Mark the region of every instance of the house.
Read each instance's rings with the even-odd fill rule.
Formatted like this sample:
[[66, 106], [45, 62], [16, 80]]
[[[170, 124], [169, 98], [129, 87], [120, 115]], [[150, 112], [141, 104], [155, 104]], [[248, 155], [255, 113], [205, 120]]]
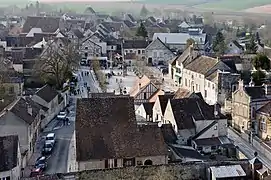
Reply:
[[15, 180], [20, 179], [21, 175], [21, 154], [20, 149], [18, 136], [16, 135], [12, 135], [8, 136], [0, 136], [0, 149], [1, 147], [0, 155], [1, 159], [0, 164], [0, 179], [3, 180]]
[[[80, 53], [83, 58], [94, 57], [100, 57], [102, 54], [102, 47], [98, 44], [91, 40], [91, 38], [86, 38], [88, 39], [83, 40], [81, 44], [80, 42], [80, 46], [79, 49]], [[105, 51], [106, 53], [106, 49], [104, 49]]]
[[189, 24], [185, 21], [182, 22], [182, 23], [178, 25], [178, 31], [182, 33], [187, 33], [189, 29], [190, 27], [191, 29], [191, 25]]
[[143, 75], [142, 77], [139, 77], [133, 86], [130, 91], [130, 96], [134, 97], [135, 100], [134, 101], [136, 105], [141, 105], [142, 103], [149, 102], [154, 102], [159, 94], [160, 95], [164, 94], [164, 92], [155, 85], [154, 84], [147, 76]]
[[207, 179], [214, 180], [220, 180], [224, 179], [231, 180], [243, 180], [248, 179], [247, 175], [241, 165], [228, 165], [226, 166], [212, 166], [208, 168], [208, 172], [210, 172], [209, 178]]
[[1, 89], [2, 95], [7, 95], [5, 96], [13, 95], [18, 96], [22, 95], [24, 83], [23, 78], [19, 73], [14, 70], [6, 70], [6, 72], [3, 68], [1, 72], [0, 70], [0, 74], [1, 78], [0, 77], [1, 85]]
[[258, 125], [258, 136], [263, 140], [269, 140], [271, 137], [271, 124], [270, 120], [271, 114], [271, 102], [267, 102], [266, 104], [261, 107], [261, 108], [256, 111], [256, 120]]
[[154, 39], [146, 48], [146, 56], [147, 64], [154, 65], [167, 65], [169, 60], [170, 60], [175, 56], [174, 54], [164, 42], [162, 42], [160, 38], [156, 38], [158, 39]]
[[82, 41], [81, 40], [84, 38], [84, 34], [78, 29], [71, 29], [67, 34], [68, 37], [72, 42], [80, 44], [78, 43]]
[[124, 30], [126, 28], [127, 28], [125, 24], [121, 22], [103, 22], [99, 24], [97, 28], [97, 31], [100, 31], [102, 35], [104, 35], [108, 36], [108, 35], [112, 36], [117, 39], [118, 39], [120, 35]]
[[136, 23], [136, 19], [130, 14], [125, 14], [124, 19], [127, 20], [128, 20], [133, 23]]
[[48, 108], [47, 112], [48, 114], [46, 115], [48, 115], [44, 121], [43, 119], [43, 124], [47, 124], [53, 117], [57, 115], [62, 108], [63, 104], [61, 96], [54, 88], [47, 84], [45, 85], [37, 91], [35, 93], [32, 97], [33, 101], [34, 101], [44, 107]]
[[[199, 133], [205, 134], [204, 137], [212, 136], [214, 133], [214, 137], [227, 136], [227, 121], [226, 117], [221, 114], [220, 109], [213, 106], [207, 104], [203, 99], [199, 98], [184, 98], [182, 99], [172, 99], [168, 101], [164, 115], [164, 119], [163, 124], [171, 124], [174, 130], [177, 135], [179, 144], [190, 144], [193, 137], [196, 139], [200, 138]], [[213, 122], [215, 124], [213, 126], [209, 127]], [[216, 128], [210, 128], [216, 125]], [[207, 127], [208, 131], [205, 130]]]
[[13, 103], [6, 107], [6, 109], [1, 112], [0, 123], [0, 136], [13, 135], [18, 135], [19, 139], [20, 146], [20, 150], [22, 155], [22, 169], [26, 166], [27, 159], [28, 161], [34, 150], [34, 146], [38, 136], [39, 136], [41, 127], [41, 114], [40, 109], [36, 106], [32, 106], [23, 98], [19, 98], [13, 102]]
[[181, 87], [185, 88], [192, 92], [201, 92], [206, 102], [210, 104], [214, 104], [218, 101], [223, 106], [226, 98], [230, 97], [232, 92], [234, 91], [240, 77], [240, 75], [236, 73], [235, 69], [233, 69], [223, 62], [218, 60], [211, 57], [199, 55], [183, 68], [181, 78]]
[[44, 17], [36, 16], [28, 16], [23, 26], [22, 31], [23, 34], [28, 34], [32, 29], [32, 33], [31, 34], [35, 32], [52, 33], [56, 32], [57, 30], [62, 28], [61, 25], [61, 20], [59, 17], [55, 17], [43, 16]]
[[120, 97], [116, 96], [114, 97], [91, 98], [78, 100], [77, 104], [75, 132], [76, 132], [76, 159], [78, 163], [78, 170], [104, 169], [111, 168], [134, 166], [167, 164], [167, 149], [161, 131], [157, 126], [146, 126], [148, 125], [138, 126], [136, 123], [133, 98], [126, 96]]
[[136, 116], [137, 115], [143, 118], [144, 120], [151, 121], [153, 120], [153, 110], [154, 102], [145, 102], [147, 103], [143, 103], [137, 108], [136, 112]]
[[188, 39], [193, 39], [196, 43], [198, 47], [201, 51], [205, 51], [205, 50], [208, 46], [207, 36], [206, 34], [201, 32], [201, 30], [197, 28], [195, 30], [194, 28], [189, 30], [191, 31], [187, 33], [154, 33], [153, 37], [153, 41], [158, 38], [164, 43], [171, 49], [173, 49], [183, 51], [186, 49]]
[[155, 122], [163, 122], [164, 120], [164, 115], [167, 104], [169, 99], [171, 99], [175, 96], [172, 94], [166, 94], [162, 95], [158, 95], [158, 99], [157, 97], [156, 100], [153, 106], [153, 115], [152, 115], [154, 123]]
[[173, 162], [176, 161], [180, 161], [184, 163], [191, 162], [201, 162], [205, 160], [206, 158], [202, 155], [196, 150], [193, 148], [189, 146], [185, 146], [173, 144], [174, 145], [170, 145], [169, 147], [173, 155], [172, 160], [173, 158]]
[[230, 54], [243, 54], [244, 52], [244, 47], [241, 45], [235, 40], [231, 41], [227, 46], [227, 52], [225, 53]]
[[145, 60], [146, 56], [146, 54], [145, 50], [147, 46], [148, 46], [150, 42], [147, 40], [124, 40], [123, 45], [123, 49], [125, 54], [130, 53], [135, 53], [136, 57], [141, 60]]
[[[260, 124], [258, 124], [259, 122], [255, 119], [257, 118], [256, 114], [257, 111], [270, 101], [271, 97], [271, 90], [270, 85], [258, 86], [254, 86], [252, 82], [249, 86], [245, 86], [243, 81], [241, 80], [240, 79], [238, 88], [232, 95], [232, 127], [241, 132], [245, 132], [250, 134], [252, 132], [256, 134], [258, 134], [258, 129], [260, 128]], [[258, 115], [259, 119], [262, 116]], [[260, 112], [259, 110], [259, 114], [262, 114]]]

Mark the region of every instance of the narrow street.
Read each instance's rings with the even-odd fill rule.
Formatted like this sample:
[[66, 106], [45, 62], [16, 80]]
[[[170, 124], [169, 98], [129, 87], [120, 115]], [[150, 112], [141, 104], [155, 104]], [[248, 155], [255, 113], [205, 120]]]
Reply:
[[[53, 132], [56, 134], [56, 143], [52, 155], [48, 159], [48, 164], [47, 168], [44, 173], [47, 174], [64, 173], [68, 172], [69, 154], [74, 153], [74, 149], [70, 149], [70, 144], [75, 128], [76, 104], [77, 98], [87, 98], [88, 94], [87, 87], [84, 86], [84, 83], [87, 83], [87, 86], [90, 87], [90, 92], [95, 92], [95, 93], [99, 92], [99, 88], [91, 72], [88, 67], [81, 67], [77, 73], [78, 77], [78, 83], [77, 88], [80, 88], [81, 92], [80, 94], [75, 96], [72, 94], [70, 106], [68, 107], [69, 111], [68, 117], [70, 121], [70, 125], [63, 125], [63, 122], [56, 119], [56, 118], [51, 121], [48, 126], [40, 136], [38, 141], [36, 145], [35, 152], [32, 157], [28, 167], [26, 169], [25, 176], [29, 176], [31, 169], [32, 169], [36, 159], [41, 156], [42, 148], [47, 134]], [[85, 73], [88, 72], [88, 75]]]
[[260, 161], [262, 161], [263, 164], [269, 168], [271, 168], [271, 157], [267, 157], [260, 152], [256, 150], [253, 146], [243, 139], [237, 134], [232, 130], [229, 127], [228, 130], [228, 137], [233, 140], [235, 145], [238, 146], [241, 151], [250, 159], [254, 158], [254, 156], [255, 150], [258, 154], [258, 156], [257, 156]]

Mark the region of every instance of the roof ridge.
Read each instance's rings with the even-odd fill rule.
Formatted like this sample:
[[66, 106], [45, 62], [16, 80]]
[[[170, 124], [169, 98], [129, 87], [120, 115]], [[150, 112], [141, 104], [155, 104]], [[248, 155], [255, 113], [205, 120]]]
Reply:
[[196, 99], [197, 108], [198, 106], [201, 116], [202, 114], [203, 119], [205, 119], [204, 115], [203, 114], [199, 104], [197, 100]]
[[214, 120], [213, 122], [199, 132], [192, 138], [193, 140], [197, 138], [201, 135], [205, 133], [208, 129], [212, 127], [216, 124], [217, 124], [217, 120]]
[[6, 114], [6, 112], [11, 110], [19, 101], [21, 98], [22, 97], [18, 98], [11, 103], [3, 109], [0, 113], [0, 117], [1, 117]]

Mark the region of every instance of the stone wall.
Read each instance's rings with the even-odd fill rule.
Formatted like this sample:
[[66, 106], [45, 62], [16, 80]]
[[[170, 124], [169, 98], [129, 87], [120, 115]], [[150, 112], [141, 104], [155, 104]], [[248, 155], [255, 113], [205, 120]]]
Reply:
[[73, 175], [73, 179], [88, 180], [102, 180], [100, 179], [107, 180], [173, 180], [177, 179], [186, 180], [198, 180], [203, 179], [203, 180], [207, 179], [208, 169], [211, 166], [232, 165], [237, 164], [241, 164], [244, 170], [248, 174], [250, 174], [249, 164], [247, 160], [243, 160], [241, 161], [234, 161], [212, 162], [186, 163], [171, 164], [167, 165], [153, 166], [130, 167], [128, 168], [119, 168], [107, 170], [100, 170], [84, 171], [77, 173], [73, 173], [63, 174], [63, 179], [67, 179], [65, 177], [71, 178]]

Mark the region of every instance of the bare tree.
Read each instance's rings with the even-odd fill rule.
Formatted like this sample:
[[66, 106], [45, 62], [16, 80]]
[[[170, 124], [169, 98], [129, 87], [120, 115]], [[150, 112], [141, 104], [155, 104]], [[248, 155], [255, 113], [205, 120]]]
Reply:
[[106, 80], [105, 74], [101, 71], [99, 60], [93, 60], [92, 63], [92, 67], [96, 77], [99, 83], [99, 85], [102, 91], [105, 92], [106, 92], [107, 89]]
[[54, 43], [50, 43], [47, 47], [45, 47], [44, 51], [35, 65], [36, 72], [34, 73], [38, 73], [45, 82], [50, 83], [54, 85], [59, 89], [62, 88], [63, 83], [72, 76], [72, 72], [76, 70], [78, 68], [80, 57], [78, 51], [74, 45], [72, 44], [67, 45], [63, 47], [58, 46]]

